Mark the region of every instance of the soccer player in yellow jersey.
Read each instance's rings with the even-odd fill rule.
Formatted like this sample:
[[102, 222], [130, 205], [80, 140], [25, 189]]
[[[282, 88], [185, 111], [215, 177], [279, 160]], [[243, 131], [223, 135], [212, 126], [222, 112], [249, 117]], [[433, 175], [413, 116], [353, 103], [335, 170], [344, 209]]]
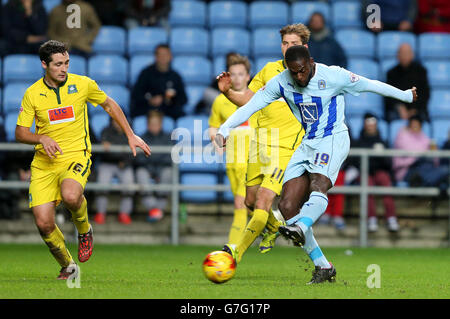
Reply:
[[[275, 218], [271, 209], [275, 196], [280, 195], [284, 173], [287, 165], [294, 151], [300, 144], [304, 134], [304, 130], [294, 116], [285, 101], [280, 100], [274, 102], [254, 115], [257, 115], [256, 140], [251, 144], [247, 172], [245, 204], [249, 210], [253, 211], [253, 215], [246, 228], [241, 239], [237, 245], [226, 244], [223, 250], [228, 252], [239, 262], [247, 249], [265, 228], [268, 230], [260, 244], [260, 252], [265, 253], [273, 247], [281, 222]], [[221, 92], [236, 105], [241, 106], [248, 102], [254, 94], [266, 84], [272, 78], [286, 69], [284, 61], [280, 60], [275, 62], [269, 62], [264, 67], [253, 79], [246, 90], [237, 91], [232, 88], [230, 74], [229, 72], [224, 72], [218, 76], [218, 85]], [[285, 25], [280, 31], [281, 39], [281, 49], [283, 56], [289, 47], [297, 45], [307, 45], [310, 34], [309, 28], [302, 24]]]
[[[92, 254], [93, 244], [92, 228], [88, 221], [87, 202], [83, 194], [91, 166], [91, 146], [89, 134], [88, 115], [86, 101], [96, 105], [100, 104], [111, 117], [121, 126], [128, 138], [128, 143], [135, 157], [137, 147], [142, 149], [146, 155], [150, 155], [150, 148], [142, 139], [134, 134], [119, 105], [102, 91], [93, 80], [85, 76], [68, 73], [69, 57], [66, 45], [58, 41], [50, 40], [43, 44], [38, 51], [45, 75], [26, 90], [18, 117], [15, 135], [18, 142], [36, 145], [34, 158], [31, 164], [31, 178], [29, 190], [29, 205], [32, 210], [36, 224], [41, 236], [56, 260], [62, 266], [58, 279], [68, 279], [72, 273], [78, 274], [78, 267], [65, 245], [63, 234], [55, 223], [55, 208], [62, 201], [65, 207], [71, 212], [73, 221], [78, 231], [78, 258], [81, 263], [87, 261]], [[29, 130], [35, 120], [35, 134]]]
[[[232, 131], [229, 140], [226, 155], [226, 171], [234, 198], [234, 215], [232, 224], [229, 233], [228, 243], [233, 244], [237, 244], [241, 237], [247, 223], [247, 209], [244, 202], [246, 194], [245, 178], [246, 174], [249, 149], [253, 131], [253, 128], [257, 125], [254, 116], [248, 121]], [[245, 90], [250, 79], [250, 71], [251, 67], [248, 58], [238, 54], [230, 55], [227, 62], [232, 84], [234, 90], [239, 91]], [[219, 127], [236, 111], [237, 106], [231, 102], [221, 93], [213, 103], [209, 121], [209, 133], [212, 141], [214, 144], [214, 139]]]

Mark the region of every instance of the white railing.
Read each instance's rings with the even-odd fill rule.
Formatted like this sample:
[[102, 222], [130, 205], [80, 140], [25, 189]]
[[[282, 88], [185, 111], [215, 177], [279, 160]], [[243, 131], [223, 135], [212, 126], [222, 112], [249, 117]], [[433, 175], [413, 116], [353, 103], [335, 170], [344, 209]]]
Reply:
[[[405, 156], [440, 158], [450, 158], [450, 151], [445, 151], [441, 150], [421, 152], [389, 149], [380, 150], [368, 149], [351, 149], [349, 156], [356, 156], [360, 157], [360, 185], [356, 186], [336, 186], [331, 189], [329, 193], [359, 195], [360, 199], [360, 237], [359, 242], [360, 246], [367, 247], [368, 241], [367, 223], [368, 211], [368, 194], [379, 195], [407, 196], [430, 197], [437, 196], [441, 193], [437, 187], [422, 187], [412, 188], [368, 186], [369, 166], [369, 157], [382, 157]], [[86, 186], [86, 190], [91, 191], [122, 191], [125, 187], [131, 191], [165, 191], [171, 193], [171, 243], [176, 246], [179, 242], [179, 212], [180, 192], [188, 190], [193, 191], [214, 191], [223, 192], [229, 190], [229, 186], [224, 184], [212, 185], [181, 185], [179, 182], [179, 164], [172, 162], [172, 184], [152, 184], [148, 185], [134, 184], [123, 185], [103, 184], [92, 182], [88, 182]], [[33, 146], [14, 143], [0, 143], [0, 152], [29, 151], [35, 151]], [[28, 189], [29, 183], [18, 181], [0, 181], [0, 189], [8, 190], [17, 189]], [[171, 146], [151, 146], [152, 153], [164, 153], [171, 154], [174, 150], [178, 151], [183, 149], [176, 149]], [[109, 148], [108, 152], [129, 153], [130, 151], [128, 146], [120, 146], [116, 145]], [[106, 152], [102, 145], [92, 145], [92, 153], [102, 153]], [[449, 210], [448, 239], [450, 245], [450, 196], [449, 197]], [[205, 148], [188, 148], [193, 152], [203, 152]], [[450, 187], [446, 193], [450, 195]]]

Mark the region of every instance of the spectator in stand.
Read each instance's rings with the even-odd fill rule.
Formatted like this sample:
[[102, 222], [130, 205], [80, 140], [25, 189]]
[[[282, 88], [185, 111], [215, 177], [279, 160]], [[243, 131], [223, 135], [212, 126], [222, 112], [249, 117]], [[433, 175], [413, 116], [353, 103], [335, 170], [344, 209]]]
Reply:
[[[100, 157], [100, 162], [97, 167], [97, 182], [103, 184], [111, 184], [113, 177], [117, 177], [121, 184], [134, 184], [134, 177], [132, 164], [133, 160], [131, 154], [115, 153], [109, 153], [111, 145], [128, 145], [128, 139], [118, 124], [112, 119], [110, 119], [110, 125], [103, 130], [101, 134], [101, 142], [107, 153], [102, 153]], [[133, 203], [132, 194], [124, 188], [121, 199], [118, 217], [119, 222], [126, 225], [131, 223], [130, 215], [133, 208]], [[99, 194], [96, 199], [96, 203], [97, 213], [94, 217], [94, 222], [98, 224], [104, 224], [105, 222], [108, 203], [108, 199], [106, 194]]]
[[417, 12], [417, 7], [416, 0], [398, 0], [394, 1], [390, 0], [364, 0], [363, 5], [364, 12], [368, 5], [373, 4], [380, 6], [381, 22], [380, 28], [375, 27], [371, 29], [373, 32], [388, 31], [400, 31], [413, 32], [413, 25], [416, 18]]
[[140, 26], [154, 26], [158, 25], [163, 27], [167, 29], [169, 28], [168, 19], [169, 14], [171, 10], [171, 5], [170, 0], [154, 0], [150, 1], [142, 0], [130, 0], [132, 1], [127, 1], [127, 5], [125, 9], [125, 26], [130, 29]]
[[[367, 112], [364, 117], [364, 125], [357, 143], [357, 147], [364, 148], [383, 149], [388, 148], [387, 143], [381, 138], [377, 123], [378, 121], [375, 115]], [[370, 157], [369, 162], [369, 175], [368, 180], [369, 186], [377, 186], [392, 187], [392, 182], [391, 174], [392, 168], [391, 158]], [[384, 208], [387, 227], [390, 232], [397, 232], [399, 227], [396, 215], [395, 204], [393, 197], [389, 195], [384, 195], [382, 198]], [[368, 229], [370, 232], [374, 232], [378, 230], [378, 223], [376, 213], [376, 205], [374, 195], [369, 195], [368, 200]]]
[[417, 33], [432, 32], [441, 32], [450, 33], [450, 2], [447, 0], [418, 0], [418, 13], [415, 25], [415, 30]]
[[308, 26], [311, 32], [311, 34], [308, 46], [312, 56], [316, 62], [322, 63], [328, 65], [335, 65], [343, 67], [347, 67], [347, 59], [345, 53], [339, 43], [335, 40], [326, 24], [324, 16], [320, 13], [316, 12], [311, 15]]
[[90, 0], [90, 2], [94, 8], [103, 26], [104, 25], [111, 26], [111, 25], [123, 27], [123, 23], [125, 7], [128, 1], [116, 0]]
[[2, 28], [5, 39], [7, 54], [33, 54], [37, 53], [40, 46], [43, 43], [47, 40], [46, 36], [48, 23], [47, 14], [41, 0], [9, 0], [7, 4], [3, 7], [2, 14]]
[[[154, 183], [170, 184], [172, 181], [172, 164], [171, 155], [166, 153], [154, 153], [151, 157], [147, 157], [143, 154], [138, 154], [135, 159], [136, 175], [136, 180], [138, 184], [148, 185]], [[171, 136], [162, 131], [163, 115], [161, 112], [153, 110], [148, 113], [147, 120], [147, 132], [141, 136], [144, 141], [151, 142], [153, 146], [172, 146]], [[163, 216], [163, 212], [166, 208], [168, 202], [167, 197], [167, 193], [162, 192], [151, 192], [142, 194], [142, 204], [148, 211], [147, 221], [152, 222], [159, 221]]]
[[397, 57], [400, 63], [388, 71], [386, 83], [404, 90], [413, 86], [417, 86], [417, 91], [420, 92], [417, 101], [410, 104], [399, 103], [395, 100], [390, 98], [385, 98], [385, 116], [388, 121], [391, 121], [397, 119], [407, 119], [413, 116], [418, 116], [423, 121], [429, 121], [428, 111], [427, 106], [430, 95], [430, 89], [427, 76], [427, 71], [420, 62], [414, 61], [414, 53], [410, 45], [405, 43], [399, 47]]
[[[71, 54], [81, 55], [87, 58], [92, 54], [92, 45], [101, 27], [101, 23], [97, 15], [93, 6], [87, 2], [80, 0], [62, 0], [61, 4], [53, 8], [49, 16], [49, 25], [48, 34], [49, 38], [63, 42], [68, 44]], [[79, 6], [80, 17], [78, 20], [74, 14], [74, 13], [79, 11], [66, 11], [69, 5], [75, 5]]]
[[159, 44], [155, 50], [155, 63], [142, 70], [132, 90], [131, 97], [131, 116], [134, 117], [147, 114], [151, 110], [161, 111], [165, 116], [169, 116], [175, 120], [184, 115], [183, 106], [187, 103], [187, 98], [183, 81], [181, 77], [176, 71], [171, 68], [172, 55], [169, 46], [165, 44]]

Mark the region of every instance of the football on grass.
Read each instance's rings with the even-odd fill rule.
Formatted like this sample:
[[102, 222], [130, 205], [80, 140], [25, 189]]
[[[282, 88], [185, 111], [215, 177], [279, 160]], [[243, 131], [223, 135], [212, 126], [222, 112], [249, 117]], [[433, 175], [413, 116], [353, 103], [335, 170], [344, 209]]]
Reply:
[[231, 255], [226, 252], [222, 251], [213, 251], [206, 256], [203, 262], [203, 271], [206, 277], [211, 281], [215, 283], [223, 283], [227, 281], [233, 277], [235, 273], [236, 268], [236, 264], [234, 260]]

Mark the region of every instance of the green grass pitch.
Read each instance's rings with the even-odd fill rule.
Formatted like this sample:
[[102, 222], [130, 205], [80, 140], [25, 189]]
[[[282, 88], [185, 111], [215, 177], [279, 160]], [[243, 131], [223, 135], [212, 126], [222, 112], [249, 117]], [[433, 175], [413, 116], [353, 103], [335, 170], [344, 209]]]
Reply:
[[[346, 254], [344, 248], [323, 248], [324, 252], [337, 269], [337, 282], [307, 287], [306, 283], [311, 278], [312, 264], [300, 248], [292, 247], [276, 247], [272, 252], [263, 255], [258, 253], [253, 245], [238, 266], [235, 277], [225, 284], [213, 284], [204, 277], [201, 268], [203, 259], [207, 253], [220, 247], [203, 246], [96, 245], [91, 259], [86, 263], [81, 265], [81, 288], [68, 288], [65, 281], [56, 281], [59, 268], [44, 244], [0, 244], [0, 299], [61, 298], [114, 298], [189, 299], [277, 299], [344, 298], [450, 298], [450, 273], [448, 269], [450, 258], [450, 249], [410, 249], [352, 248], [353, 254]], [[367, 267], [372, 264], [380, 265], [380, 288], [368, 288], [367, 280], [374, 272], [367, 272]], [[75, 245], [69, 245], [70, 250], [75, 257], [76, 249]]]

